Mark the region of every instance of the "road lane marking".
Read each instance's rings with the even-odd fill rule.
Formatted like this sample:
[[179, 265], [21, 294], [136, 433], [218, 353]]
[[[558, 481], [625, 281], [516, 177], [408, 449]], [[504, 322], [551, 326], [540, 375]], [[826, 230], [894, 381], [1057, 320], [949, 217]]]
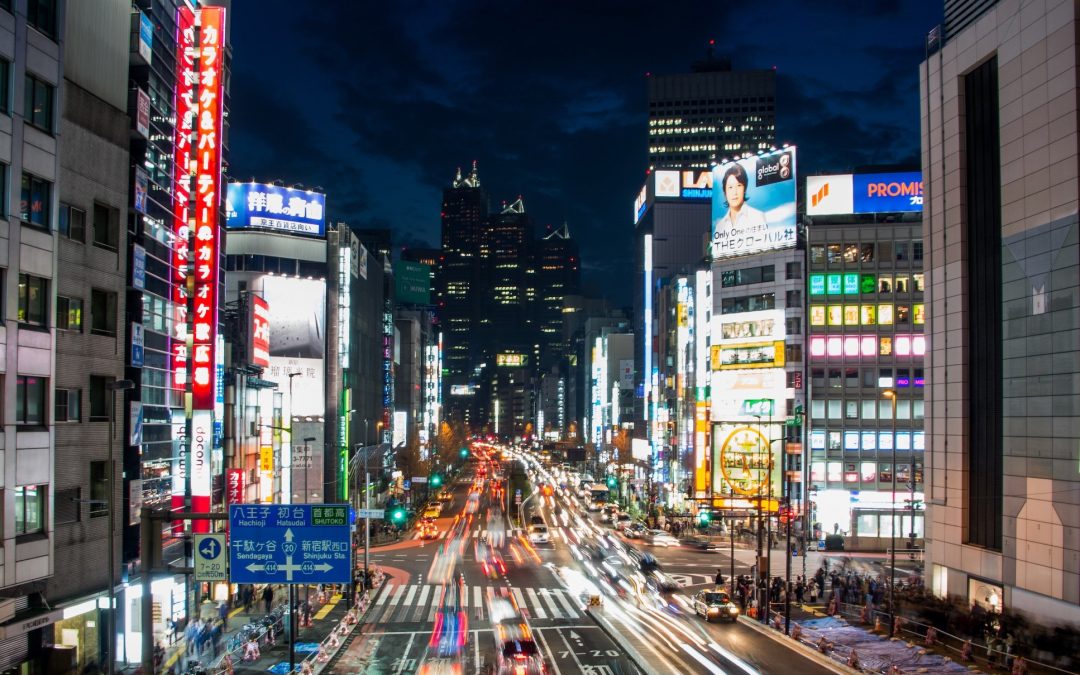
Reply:
[[555, 596], [565, 609], [568, 617], [575, 618], [581, 614], [572, 605], [567, 598], [566, 592], [561, 589], [552, 589], [550, 592]]
[[546, 639], [542, 634], [543, 628], [536, 628], [534, 633], [541, 643], [544, 650], [548, 655], [548, 659], [546, 660], [552, 667], [556, 675], [561, 675], [561, 671], [558, 666], [553, 653]]
[[684, 651], [692, 658], [703, 666], [711, 673], [714, 675], [727, 675], [724, 670], [716, 666], [695, 649], [686, 643], [682, 643], [679, 647]]
[[[482, 606], [481, 591], [479, 586], [473, 586], [473, 596], [474, 604], [479, 610]], [[483, 617], [479, 614], [477, 615], [481, 618]]]
[[520, 610], [528, 611], [528, 606], [520, 589], [515, 587], [510, 589], [513, 596]]
[[[421, 616], [423, 615], [423, 610], [426, 605], [427, 598], [432, 588], [430, 585], [423, 585], [418, 599], [416, 603], [416, 609], [413, 613], [412, 618], [413, 621], [419, 621]], [[437, 603], [434, 602], [435, 598], [433, 596], [433, 605]]]
[[535, 591], [531, 588], [527, 588], [526, 592], [531, 602], [530, 607], [532, 607], [535, 613], [535, 618], [542, 620], [547, 618], [547, 614], [543, 608], [538, 597], [537, 596]]
[[400, 675], [404, 669], [408, 662], [408, 656], [415, 638], [416, 633], [412, 633], [409, 637], [404, 653], [398, 662], [398, 667], [395, 672], [395, 675]]

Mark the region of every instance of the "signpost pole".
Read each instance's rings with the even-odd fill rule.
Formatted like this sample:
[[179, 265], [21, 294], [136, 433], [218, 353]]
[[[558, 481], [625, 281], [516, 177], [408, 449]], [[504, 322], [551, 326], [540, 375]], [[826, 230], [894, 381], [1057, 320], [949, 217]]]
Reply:
[[289, 647], [289, 673], [295, 673], [295, 648], [298, 630], [297, 619], [295, 591], [295, 584], [289, 584], [289, 606], [287, 614], [290, 632]]
[[367, 598], [368, 585], [369, 557], [370, 535], [370, 496], [369, 475], [367, 457], [366, 452], [364, 457], [365, 495], [365, 508], [368, 512], [365, 516], [364, 558], [364, 594]]

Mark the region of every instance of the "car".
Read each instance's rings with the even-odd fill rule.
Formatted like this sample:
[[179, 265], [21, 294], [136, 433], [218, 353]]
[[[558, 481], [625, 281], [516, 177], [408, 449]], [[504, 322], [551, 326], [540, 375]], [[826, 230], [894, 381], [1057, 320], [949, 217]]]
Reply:
[[550, 540], [550, 536], [546, 525], [531, 525], [528, 529], [528, 534], [530, 542], [535, 543], [548, 543]]
[[432, 523], [423, 526], [420, 530], [420, 538], [424, 540], [429, 540], [438, 538], [439, 534], [438, 528]]
[[437, 496], [438, 500], [444, 502], [448, 502], [453, 500], [453, 494], [451, 490], [445, 488], [440, 490]]
[[433, 519], [439, 517], [441, 514], [441, 509], [427, 507], [423, 512], [423, 517]]
[[636, 539], [640, 539], [648, 529], [645, 525], [639, 522], [634, 522], [623, 528], [622, 532], [627, 538]]
[[658, 569], [654, 569], [645, 575], [646, 581], [646, 585], [649, 589], [662, 594], [670, 594], [682, 588], [674, 579]]
[[435, 509], [441, 514], [443, 508], [443, 504], [438, 501], [431, 501], [426, 504], [425, 509]]
[[600, 520], [605, 523], [611, 523], [618, 512], [618, 507], [615, 505], [605, 505], [601, 511]]
[[706, 622], [716, 619], [726, 619], [736, 623], [739, 613], [739, 608], [731, 599], [727, 592], [719, 590], [711, 591], [703, 590], [694, 595], [692, 602], [696, 613], [704, 618]]
[[427, 526], [434, 526], [435, 524], [434, 518], [428, 517], [422, 517], [416, 520], [416, 529], [421, 530]]
[[716, 553], [720, 551], [724, 548], [719, 541], [708, 539], [710, 538], [699, 536], [695, 536], [684, 539], [681, 543], [685, 546], [694, 550], [707, 553]]
[[530, 517], [529, 522], [530, 525], [544, 525], [546, 524], [543, 517], [538, 515], [534, 515]]
[[634, 522], [632, 517], [626, 513], [617, 513], [613, 520], [612, 524], [617, 531], [623, 531]]
[[587, 511], [592, 512], [597, 512], [602, 510], [607, 504], [603, 501], [590, 501], [587, 507]]
[[667, 547], [680, 545], [678, 540], [669, 533], [663, 530], [654, 529], [652, 530], [647, 530], [642, 536], [643, 541], [654, 546], [662, 546]]
[[496, 644], [496, 672], [500, 675], [542, 675], [547, 671], [539, 649], [527, 624], [523, 623], [515, 624], [503, 623], [496, 626], [494, 632]]

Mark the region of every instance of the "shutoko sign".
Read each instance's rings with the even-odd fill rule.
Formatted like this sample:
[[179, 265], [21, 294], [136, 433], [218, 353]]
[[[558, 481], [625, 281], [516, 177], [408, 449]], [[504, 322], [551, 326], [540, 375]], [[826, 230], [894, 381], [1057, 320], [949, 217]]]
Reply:
[[233, 229], [256, 228], [303, 235], [325, 236], [325, 194], [273, 185], [256, 183], [233, 183], [228, 186], [226, 210], [227, 214], [227, 227]]

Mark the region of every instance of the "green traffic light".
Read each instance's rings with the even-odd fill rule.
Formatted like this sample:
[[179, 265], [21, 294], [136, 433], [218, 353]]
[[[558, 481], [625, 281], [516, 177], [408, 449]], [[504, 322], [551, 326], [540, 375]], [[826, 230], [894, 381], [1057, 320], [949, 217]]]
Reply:
[[433, 474], [430, 478], [429, 482], [432, 487], [437, 487], [441, 486], [442, 482], [442, 477], [438, 474]]
[[617, 479], [613, 476], [609, 476], [607, 479], [607, 484], [609, 488], [614, 489], [617, 485]]
[[711, 515], [708, 511], [703, 511], [698, 513], [698, 521], [701, 526], [705, 526], [709, 524], [711, 520]]
[[463, 447], [460, 450], [460, 455], [462, 458], [466, 458], [469, 454], [469, 452], [467, 448]]
[[392, 511], [391, 515], [392, 521], [399, 523], [405, 520], [406, 514], [404, 508], [397, 508]]

